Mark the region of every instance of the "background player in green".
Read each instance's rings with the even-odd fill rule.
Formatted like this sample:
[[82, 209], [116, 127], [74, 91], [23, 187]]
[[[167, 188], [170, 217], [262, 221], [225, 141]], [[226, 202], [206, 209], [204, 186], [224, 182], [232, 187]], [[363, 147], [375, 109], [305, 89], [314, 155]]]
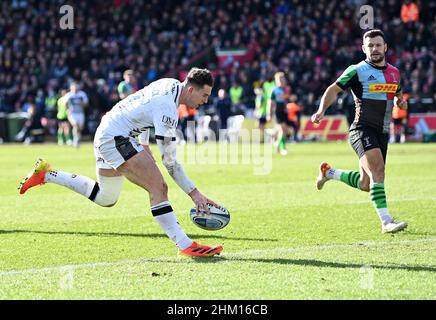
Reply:
[[327, 181], [331, 179], [342, 181], [350, 186], [370, 193], [371, 200], [381, 221], [383, 233], [392, 233], [400, 231], [407, 227], [407, 223], [395, 221], [388, 211], [384, 185], [386, 156], [389, 138], [389, 129], [392, 110], [394, 104], [403, 109], [407, 108], [407, 103], [403, 98], [400, 82], [399, 70], [386, 62], [385, 57], [387, 46], [383, 32], [377, 29], [366, 32], [363, 37], [362, 51], [366, 54], [366, 59], [358, 64], [348, 67], [335, 83], [329, 86], [323, 95], [317, 112], [312, 115], [312, 122], [319, 123], [325, 112], [336, 99], [338, 94], [347, 88], [351, 88], [355, 101], [356, 109], [354, 121], [350, 127], [349, 137], [351, 145], [359, 157], [360, 172], [335, 169], [325, 162], [321, 163], [319, 175], [317, 179], [317, 187], [319, 191]]
[[57, 101], [57, 120], [58, 124], [57, 139], [59, 145], [67, 144], [68, 145], [72, 145], [72, 139], [71, 126], [68, 120], [68, 115], [66, 103], [66, 98], [67, 90], [61, 89], [60, 97]]
[[255, 95], [256, 95], [255, 102], [255, 112], [258, 119], [258, 127], [260, 131], [261, 143], [263, 143], [265, 139], [264, 135], [266, 124], [270, 119], [270, 113], [268, 109], [268, 102], [271, 96], [271, 93], [275, 86], [274, 80], [268, 81], [270, 80], [265, 80], [262, 84], [262, 86], [254, 89]]

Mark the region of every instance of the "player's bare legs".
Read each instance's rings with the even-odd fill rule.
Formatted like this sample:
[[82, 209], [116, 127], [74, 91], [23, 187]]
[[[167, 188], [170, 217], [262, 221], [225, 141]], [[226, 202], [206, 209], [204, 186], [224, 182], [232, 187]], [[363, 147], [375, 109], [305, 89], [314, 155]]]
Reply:
[[386, 197], [384, 188], [385, 170], [385, 166], [383, 156], [379, 148], [375, 148], [367, 151], [359, 160], [360, 172], [348, 171], [337, 169], [333, 169], [326, 163], [320, 164], [320, 172], [317, 181], [317, 188], [320, 190], [328, 180], [332, 179], [342, 181], [350, 186], [370, 193], [371, 200], [381, 221], [383, 233], [392, 233], [400, 231], [407, 227], [407, 223], [403, 222], [398, 222], [393, 219], [388, 211]]
[[81, 138], [81, 134], [83, 127], [84, 115], [83, 117], [79, 114], [69, 114], [68, 119], [72, 129], [72, 137], [73, 139], [72, 143], [74, 147], [79, 147]]
[[52, 183], [69, 188], [71, 190], [87, 198], [97, 204], [104, 207], [112, 207], [117, 201], [124, 181], [124, 177], [114, 170], [99, 169], [97, 176], [97, 181], [82, 175], [74, 174], [59, 170], [53, 169], [49, 163], [42, 159], [38, 159], [33, 169], [21, 182], [18, 189], [20, 194], [24, 194], [30, 188], [48, 183]]
[[120, 166], [117, 171], [125, 176], [129, 180], [146, 190], [149, 194], [152, 214], [161, 227], [172, 241], [178, 246], [183, 254], [194, 256], [210, 256], [221, 253], [223, 246], [215, 246], [213, 247], [201, 245], [193, 241], [187, 236], [178, 223], [172, 208], [168, 200], [168, 187], [164, 180], [162, 175], [158, 168], [150, 151], [146, 149], [138, 153]]
[[258, 126], [258, 127], [260, 131], [260, 143], [264, 143], [265, 141], [265, 136], [264, 138], [265, 130], [265, 123], [259, 121]]
[[278, 139], [278, 152], [282, 155], [287, 155], [286, 142], [287, 139], [290, 135], [290, 129], [287, 125], [286, 123], [280, 123], [278, 126], [279, 130]]
[[393, 219], [389, 213], [387, 206], [384, 184], [385, 174], [385, 166], [383, 156], [379, 147], [365, 152], [360, 161], [361, 166], [368, 175], [370, 180], [369, 189], [372, 202], [382, 223], [382, 232], [395, 232], [403, 230], [407, 227], [407, 223], [403, 222], [398, 222]]
[[384, 183], [385, 175], [384, 173], [385, 169], [384, 161], [380, 149], [376, 148], [368, 151], [359, 159], [360, 175], [360, 186], [361, 190], [366, 191], [370, 191], [370, 183]]
[[123, 175], [129, 180], [149, 192], [150, 200], [150, 205], [153, 206], [164, 201], [168, 201], [167, 190], [168, 192], [168, 187], [152, 156], [148, 151], [140, 152], [128, 160], [116, 170]]
[[70, 139], [69, 135], [70, 133], [70, 123], [67, 121], [58, 121], [58, 144], [60, 145], [67, 144], [71, 144], [72, 142]]
[[117, 177], [122, 176], [119, 172], [113, 169], [103, 169], [99, 168], [98, 171], [101, 176], [108, 177]]
[[359, 161], [359, 172], [360, 174], [359, 187], [361, 191], [369, 192], [370, 188], [370, 179], [369, 175], [365, 171], [363, 162], [365, 161], [366, 163], [366, 157], [362, 157]]
[[73, 146], [78, 147], [79, 147], [81, 138], [81, 134], [82, 130], [81, 125], [76, 122], [74, 123], [72, 123], [73, 143]]
[[[170, 205], [167, 198], [167, 187], [159, 171], [151, 154], [148, 150], [139, 153], [130, 159], [123, 165], [121, 170], [107, 169], [98, 169], [97, 176], [97, 182], [87, 177], [52, 169], [50, 165], [44, 159], [38, 159], [32, 171], [24, 178], [20, 184], [19, 189], [20, 194], [23, 194], [30, 188], [47, 183], [54, 183], [68, 188], [86, 197], [100, 206], [109, 207], [113, 206], [117, 201], [120, 193], [124, 178], [120, 171], [124, 172], [131, 181], [149, 191], [152, 213], [159, 224], [170, 238], [181, 249], [181, 253], [190, 256], [210, 256], [221, 253], [223, 246], [209, 246], [201, 245], [188, 238], [179, 225]], [[136, 168], [137, 172], [132, 172], [132, 168]]]

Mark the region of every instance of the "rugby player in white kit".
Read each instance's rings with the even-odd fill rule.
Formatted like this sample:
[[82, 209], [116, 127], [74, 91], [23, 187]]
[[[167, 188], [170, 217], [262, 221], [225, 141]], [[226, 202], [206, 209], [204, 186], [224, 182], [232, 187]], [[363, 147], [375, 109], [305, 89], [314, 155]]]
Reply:
[[197, 108], [208, 101], [213, 85], [213, 76], [209, 70], [192, 68], [183, 83], [175, 79], [168, 78], [155, 81], [144, 88], [117, 103], [103, 118], [94, 138], [97, 173], [97, 182], [87, 177], [55, 170], [44, 159], [39, 159], [34, 168], [22, 181], [19, 188], [20, 195], [24, 193], [31, 187], [48, 183], [53, 183], [67, 187], [104, 207], [112, 207], [117, 201], [125, 178], [148, 191], [152, 214], [162, 228], [183, 254], [191, 256], [212, 256], [220, 253], [223, 249], [223, 245], [213, 246], [201, 245], [188, 237], [178, 223], [168, 198], [168, 188], [148, 146], [148, 130], [154, 126], [156, 140], [165, 166], [171, 176], [183, 191], [189, 195], [199, 210], [209, 211], [207, 203], [216, 204], [200, 192], [187, 176], [176, 157], [176, 131], [178, 119], [177, 107], [181, 104], [185, 104], [192, 108]]
[[84, 127], [85, 121], [85, 115], [84, 110], [88, 105], [89, 102], [88, 97], [85, 92], [79, 89], [79, 85], [74, 82], [70, 84], [70, 90], [65, 98], [68, 115], [68, 120], [72, 126], [73, 138], [73, 146], [78, 147], [80, 143], [81, 137], [81, 133]]

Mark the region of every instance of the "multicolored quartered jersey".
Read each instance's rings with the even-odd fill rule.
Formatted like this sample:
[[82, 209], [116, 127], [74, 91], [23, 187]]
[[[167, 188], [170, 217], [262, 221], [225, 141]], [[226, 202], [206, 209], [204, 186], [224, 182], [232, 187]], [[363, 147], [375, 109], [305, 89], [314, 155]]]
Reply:
[[280, 87], [275, 87], [272, 91], [271, 96], [271, 100], [275, 102], [276, 102], [276, 108], [281, 110], [285, 110], [286, 109], [286, 105], [289, 101], [289, 95], [287, 92], [286, 88]]
[[368, 126], [373, 128], [382, 133], [388, 133], [393, 107], [393, 101], [395, 94], [401, 91], [400, 76], [399, 70], [395, 67], [389, 64], [383, 67], [376, 66], [365, 60], [356, 65], [352, 65], [345, 70], [341, 76], [337, 79], [336, 84], [344, 90], [351, 88], [355, 101], [356, 109], [355, 118], [350, 128], [352, 130]]
[[119, 95], [124, 94], [127, 96], [128, 95], [138, 90], [131, 84], [125, 81], [121, 81], [118, 85], [117, 90]]

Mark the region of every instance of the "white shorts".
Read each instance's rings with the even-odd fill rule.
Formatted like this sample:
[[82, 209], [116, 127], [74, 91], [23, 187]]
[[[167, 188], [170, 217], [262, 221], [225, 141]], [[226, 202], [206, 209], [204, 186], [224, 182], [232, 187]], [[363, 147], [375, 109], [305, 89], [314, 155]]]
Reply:
[[71, 113], [69, 114], [68, 115], [68, 121], [69, 121], [71, 125], [76, 126], [76, 125], [83, 129], [85, 121], [85, 117], [84, 113]]
[[130, 137], [117, 136], [115, 137], [108, 137], [100, 136], [97, 131], [94, 141], [94, 152], [96, 160], [96, 164], [97, 168], [102, 169], [116, 169], [120, 166], [125, 162], [138, 153], [144, 150], [141, 144], [138, 143], [134, 138]]

